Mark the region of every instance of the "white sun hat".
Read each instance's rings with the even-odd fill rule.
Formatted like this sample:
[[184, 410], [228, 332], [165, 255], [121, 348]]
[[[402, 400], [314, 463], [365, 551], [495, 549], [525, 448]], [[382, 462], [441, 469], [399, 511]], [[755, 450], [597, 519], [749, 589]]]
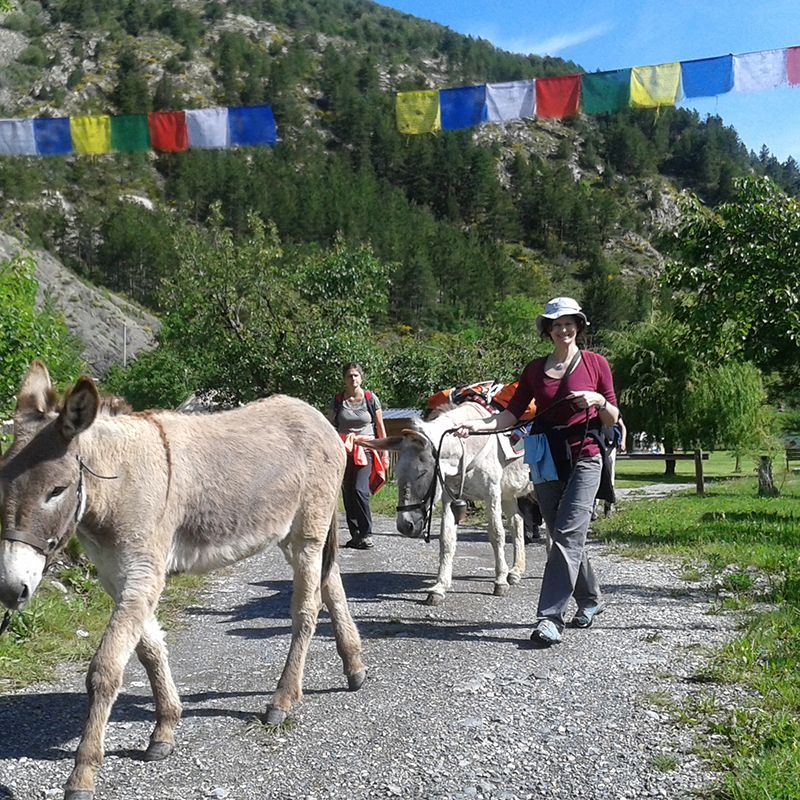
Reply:
[[569, 297], [557, 297], [549, 301], [546, 305], [542, 313], [537, 317], [535, 322], [538, 333], [542, 335], [543, 333], [544, 319], [554, 320], [564, 316], [575, 316], [581, 318], [588, 327], [589, 322], [577, 301]]

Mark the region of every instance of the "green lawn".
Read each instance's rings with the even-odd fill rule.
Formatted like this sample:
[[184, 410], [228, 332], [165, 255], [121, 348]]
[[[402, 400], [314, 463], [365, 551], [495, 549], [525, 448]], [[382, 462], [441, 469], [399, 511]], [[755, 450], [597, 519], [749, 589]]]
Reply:
[[[655, 483], [695, 483], [695, 470], [694, 461], [676, 461], [676, 476], [665, 476], [665, 461], [633, 461], [619, 460], [616, 467], [616, 485], [620, 488], [635, 488]], [[726, 479], [755, 474], [756, 463], [751, 459], [742, 459], [740, 473], [735, 473], [735, 457], [728, 451], [709, 452], [709, 459], [703, 461], [703, 474], [706, 479]]]

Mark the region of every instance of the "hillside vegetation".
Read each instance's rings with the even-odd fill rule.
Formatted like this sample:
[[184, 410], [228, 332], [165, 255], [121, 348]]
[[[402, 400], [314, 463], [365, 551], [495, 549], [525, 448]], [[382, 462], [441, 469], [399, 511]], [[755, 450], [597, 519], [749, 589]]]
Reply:
[[[509, 54], [481, 41], [362, 0], [245, 0], [171, 3], [164, 0], [57, 0], [21, 3], [2, 18], [0, 100], [4, 116], [114, 113], [269, 102], [275, 110], [281, 142], [273, 151], [259, 150], [40, 159], [4, 159], [0, 164], [0, 228], [51, 252], [82, 276], [164, 314], [164, 284], [177, 264], [176, 237], [183, 226], [207, 223], [213, 206], [234, 238], [247, 236], [252, 217], [272, 226], [285, 264], [299, 264], [335, 246], [356, 254], [364, 244], [387, 271], [387, 300], [367, 321], [370, 336], [386, 354], [411, 339], [408, 358], [416, 362], [432, 347], [455, 354], [480, 343], [467, 367], [495, 370], [504, 378], [521, 364], [479, 349], [489, 335], [501, 342], [528, 331], [536, 308], [552, 293], [577, 294], [593, 320], [596, 345], [608, 331], [648, 317], [657, 294], [655, 281], [669, 253], [667, 234], [677, 223], [676, 197], [687, 188], [711, 205], [730, 199], [737, 176], [766, 173], [791, 194], [799, 192], [800, 174], [793, 160], [782, 165], [767, 152], [749, 154], [733, 129], [685, 110], [636, 111], [563, 121], [528, 121], [431, 136], [401, 137], [394, 128], [394, 90], [571, 73], [580, 67], [557, 59]], [[464, 362], [444, 366], [439, 356], [405, 393], [384, 387], [408, 402], [465, 367]], [[278, 381], [274, 369], [259, 390], [298, 388]], [[333, 361], [343, 353], [335, 348], [326, 352]], [[377, 354], [360, 354], [377, 365]]]

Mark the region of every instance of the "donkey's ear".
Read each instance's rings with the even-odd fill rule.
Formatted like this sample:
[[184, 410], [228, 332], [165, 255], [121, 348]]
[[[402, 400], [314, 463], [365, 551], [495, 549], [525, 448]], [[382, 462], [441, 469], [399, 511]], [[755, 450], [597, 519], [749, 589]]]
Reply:
[[23, 416], [30, 416], [43, 417], [47, 411], [53, 408], [56, 399], [47, 368], [42, 362], [35, 360], [31, 364], [26, 374], [23, 378], [17, 396], [16, 413]]
[[401, 433], [403, 437], [417, 447], [427, 447], [430, 443], [428, 439], [424, 434], [412, 429], [403, 429]]
[[79, 380], [66, 396], [63, 408], [59, 417], [58, 422], [61, 432], [65, 439], [69, 441], [89, 427], [93, 422], [97, 414], [100, 402], [99, 395], [93, 381], [89, 378], [84, 377]]
[[403, 436], [393, 436], [380, 439], [362, 440], [358, 442], [361, 446], [374, 450], [399, 450], [403, 440]]

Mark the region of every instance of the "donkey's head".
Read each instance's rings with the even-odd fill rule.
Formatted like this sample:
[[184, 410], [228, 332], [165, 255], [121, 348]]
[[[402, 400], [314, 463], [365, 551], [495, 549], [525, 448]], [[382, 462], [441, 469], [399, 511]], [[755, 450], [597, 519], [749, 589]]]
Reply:
[[377, 449], [396, 450], [399, 454], [394, 470], [398, 489], [398, 499], [396, 525], [399, 532], [408, 537], [417, 538], [425, 533], [432, 499], [436, 499], [439, 493], [433, 443], [425, 434], [418, 430], [402, 430], [402, 435], [379, 440], [365, 441], [363, 445]]
[[2, 526], [0, 537], [0, 602], [12, 610], [22, 608], [34, 593], [52, 556], [65, 545], [82, 513], [85, 500], [76, 438], [92, 424], [97, 414], [99, 397], [93, 381], [82, 377], [60, 403], [52, 387], [46, 367], [41, 362], [33, 362], [19, 389], [14, 417], [14, 441], [0, 467], [0, 519]]

